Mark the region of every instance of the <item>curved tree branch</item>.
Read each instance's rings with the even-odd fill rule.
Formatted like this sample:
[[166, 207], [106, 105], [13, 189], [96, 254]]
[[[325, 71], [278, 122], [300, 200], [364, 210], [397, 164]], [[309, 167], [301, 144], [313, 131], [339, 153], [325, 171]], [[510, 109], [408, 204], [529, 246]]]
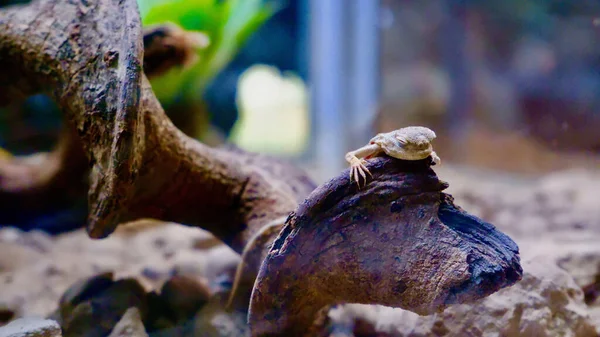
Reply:
[[74, 204], [84, 196], [88, 188], [86, 176], [88, 169], [87, 160], [76, 134], [72, 128], [63, 128], [58, 143], [53, 151], [49, 153], [39, 153], [28, 156], [0, 159], [0, 208], [1, 220], [5, 223], [18, 223], [24, 214], [50, 212], [66, 205]]
[[267, 222], [287, 214], [314, 186], [301, 172], [289, 165], [244, 153], [210, 148], [186, 136], [174, 126], [164, 113], [141, 69], [143, 51], [139, 15], [135, 1], [104, 0], [91, 3], [73, 0], [32, 2], [29, 6], [7, 8], [0, 15], [0, 66], [11, 71], [0, 79], [1, 84], [27, 94], [49, 90], [62, 109], [68, 125], [75, 130], [92, 169], [90, 177], [88, 232], [92, 238], [106, 237], [121, 223], [141, 217], [148, 217], [206, 228], [239, 253], [255, 231]]
[[[87, 177], [89, 173], [88, 162], [80, 140], [73, 128], [67, 125], [60, 132], [57, 144], [52, 152], [4, 159], [0, 159], [0, 212], [3, 222], [20, 223], [24, 215], [42, 214], [73, 205], [85, 197], [88, 188]], [[178, 67], [185, 67], [197, 61], [196, 50], [207, 45], [209, 39], [202, 33], [185, 31], [173, 24], [165, 24], [144, 28], [144, 72], [148, 78], [158, 77], [169, 70]], [[3, 86], [1, 91], [12, 88]], [[18, 97], [18, 103], [26, 97]]]

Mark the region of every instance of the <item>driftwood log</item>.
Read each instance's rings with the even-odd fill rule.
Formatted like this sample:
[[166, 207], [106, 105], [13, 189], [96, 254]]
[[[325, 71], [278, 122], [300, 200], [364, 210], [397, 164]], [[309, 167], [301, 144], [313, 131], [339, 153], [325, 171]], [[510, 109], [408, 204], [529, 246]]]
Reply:
[[[0, 159], [0, 222], [18, 224], [28, 219], [60, 209], [78, 204], [85, 199], [88, 187], [89, 166], [81, 142], [74, 129], [68, 124], [63, 126], [53, 152]], [[150, 26], [143, 30], [143, 40], [144, 46], [143, 71], [149, 79], [155, 78], [176, 67], [186, 67], [198, 61], [196, 49], [205, 47], [208, 43], [208, 37], [198, 32], [188, 32], [172, 24]], [[27, 97], [22, 96], [15, 102], [19, 103]], [[13, 87], [2, 86], [8, 91]]]
[[368, 166], [374, 177], [360, 190], [349, 180], [347, 171], [315, 189], [308, 197], [290, 216], [275, 240], [262, 264], [251, 298], [249, 320], [254, 336], [300, 336], [310, 332], [311, 323], [323, 308], [342, 303], [379, 304], [406, 309], [423, 315], [439, 312], [452, 304], [474, 302], [520, 280], [522, 273], [517, 245], [506, 235], [454, 205], [453, 197], [441, 191], [449, 185], [439, 180], [430, 166], [431, 158], [413, 162], [398, 160], [387, 157], [370, 160]]
[[[67, 126], [80, 144], [90, 170], [89, 211], [87, 229], [90, 238], [106, 238], [121, 223], [143, 217], [175, 222], [206, 229], [240, 254], [248, 245], [243, 266], [250, 266], [243, 276], [253, 287], [248, 316], [253, 336], [300, 336], [310, 332], [311, 323], [326, 306], [347, 302], [377, 303], [404, 308], [422, 314], [434, 313], [449, 305], [477, 300], [518, 281], [522, 277], [517, 245], [491, 225], [467, 214], [454, 205], [450, 196], [441, 192], [447, 185], [438, 180], [428, 160], [409, 162], [386, 158], [375, 159], [368, 164], [374, 177], [364, 189], [359, 190], [349, 181], [347, 170], [318, 188], [301, 170], [275, 159], [230, 148], [211, 148], [188, 137], [173, 125], [158, 102], [143, 71], [143, 45], [139, 14], [135, 0], [47, 0], [1, 10], [0, 20], [0, 102], [10, 102], [13, 93], [28, 95], [38, 92], [50, 93], [62, 109]], [[284, 228], [260, 236], [262, 227], [273, 223]]]

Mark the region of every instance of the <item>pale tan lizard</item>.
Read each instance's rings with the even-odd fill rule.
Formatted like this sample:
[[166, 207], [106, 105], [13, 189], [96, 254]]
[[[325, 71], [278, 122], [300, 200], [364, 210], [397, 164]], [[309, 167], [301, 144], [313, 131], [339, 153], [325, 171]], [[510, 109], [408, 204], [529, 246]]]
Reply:
[[345, 156], [346, 161], [350, 164], [350, 181], [355, 180], [360, 188], [359, 176], [362, 176], [366, 183], [367, 178], [365, 172], [371, 175], [365, 164], [367, 159], [383, 154], [387, 155], [394, 158], [406, 160], [419, 160], [424, 159], [430, 156], [437, 165], [442, 161], [433, 150], [431, 141], [436, 138], [435, 132], [428, 128], [419, 126], [410, 126], [386, 133], [382, 133], [378, 134], [370, 140], [368, 144], [356, 150], [348, 152]]

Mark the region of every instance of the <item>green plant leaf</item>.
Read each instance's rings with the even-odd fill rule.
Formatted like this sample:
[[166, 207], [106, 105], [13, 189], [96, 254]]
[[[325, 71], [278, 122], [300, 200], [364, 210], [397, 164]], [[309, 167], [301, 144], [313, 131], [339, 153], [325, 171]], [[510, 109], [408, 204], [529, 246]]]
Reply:
[[201, 31], [209, 37], [210, 45], [206, 48], [198, 51], [200, 61], [187, 70], [175, 69], [151, 82], [159, 100], [173, 99], [177, 97], [182, 98], [200, 99], [202, 92], [214, 77], [227, 66], [252, 34], [280, 9], [272, 3], [264, 4], [262, 0], [138, 0], [143, 25], [155, 24], [169, 22], [175, 23], [187, 30]]

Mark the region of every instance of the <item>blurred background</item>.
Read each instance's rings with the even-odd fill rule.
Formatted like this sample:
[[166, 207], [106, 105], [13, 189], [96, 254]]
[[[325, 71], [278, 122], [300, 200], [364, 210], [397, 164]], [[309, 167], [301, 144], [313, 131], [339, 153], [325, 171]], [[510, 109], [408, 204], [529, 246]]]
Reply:
[[[178, 67], [152, 79], [153, 88], [174, 123], [186, 133], [212, 146], [233, 143], [243, 148], [285, 158], [305, 167], [319, 183], [345, 169], [344, 153], [366, 144], [373, 135], [410, 125], [430, 126], [439, 135], [433, 146], [442, 159], [441, 172], [487, 172], [489, 177], [532, 177], [575, 168], [600, 170], [600, 2], [596, 0], [563, 1], [517, 0], [487, 1], [424, 0], [416, 1], [384, 0], [138, 0], [145, 28], [170, 21], [189, 31], [203, 32], [211, 42], [206, 48], [197, 49], [197, 61], [185, 67]], [[49, 98], [39, 94], [0, 110], [0, 157], [27, 156], [54, 149], [62, 126], [61, 114]], [[82, 226], [86, 212], [85, 195], [65, 203], [56, 209], [21, 213], [0, 222], [25, 229], [40, 228], [54, 233]], [[24, 2], [0, 0], [0, 5]]]

